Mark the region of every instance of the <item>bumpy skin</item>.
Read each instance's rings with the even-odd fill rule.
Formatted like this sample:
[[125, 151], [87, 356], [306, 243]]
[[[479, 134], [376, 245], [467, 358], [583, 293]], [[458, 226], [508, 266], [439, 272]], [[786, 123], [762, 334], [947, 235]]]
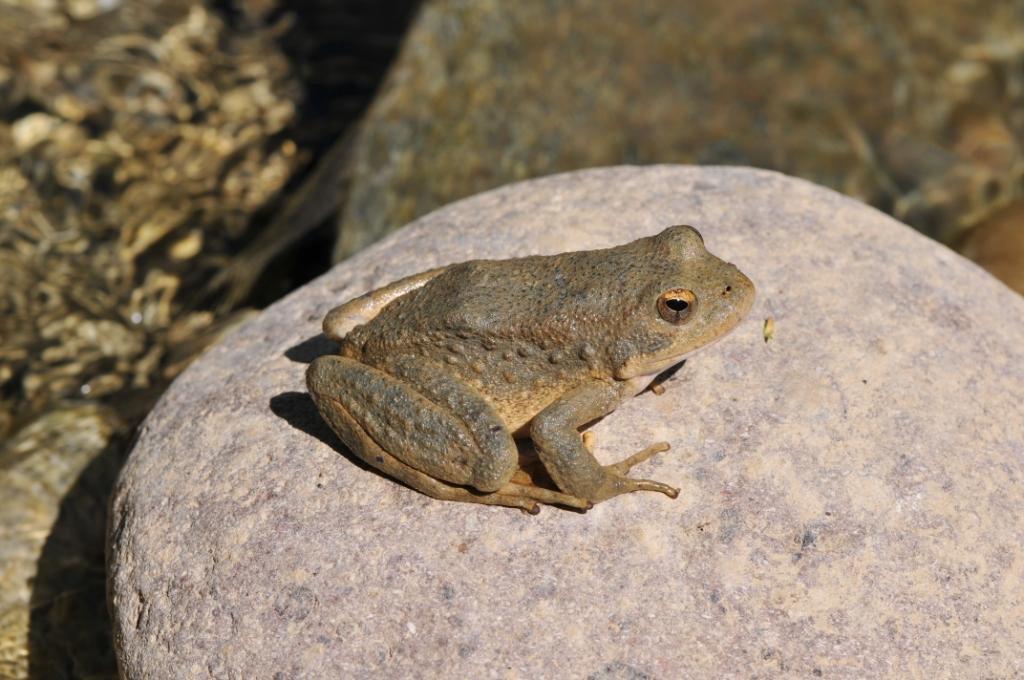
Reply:
[[[580, 437], [579, 429], [643, 389], [657, 374], [731, 330], [752, 306], [755, 286], [736, 267], [708, 253], [698, 231], [682, 225], [616, 248], [496, 261], [470, 261], [406, 278], [340, 306], [325, 317], [324, 333], [340, 343], [340, 354], [317, 358], [307, 372], [308, 387], [322, 415], [352, 451], [369, 464], [432, 497], [511, 506], [536, 513], [539, 501], [583, 508], [619, 494], [639, 490], [656, 490], [675, 498], [676, 490], [659, 482], [627, 478], [628, 468], [669, 447], [658, 443], [613, 466], [600, 466]], [[543, 464], [561, 492], [511, 482], [518, 464], [513, 436], [531, 436]], [[692, 296], [687, 317], [677, 324], [666, 319], [658, 299], [679, 289]]]

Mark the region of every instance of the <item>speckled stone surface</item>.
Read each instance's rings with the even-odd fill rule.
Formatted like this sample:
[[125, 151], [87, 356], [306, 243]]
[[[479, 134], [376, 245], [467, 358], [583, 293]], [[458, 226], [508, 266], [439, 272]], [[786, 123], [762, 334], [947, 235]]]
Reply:
[[[513, 185], [448, 206], [386, 238], [280, 302], [207, 353], [177, 380], [145, 423], [113, 497], [109, 555], [110, 590], [121, 669], [130, 678], [274, 677], [675, 678], [764, 677], [1018, 677], [1024, 666], [1024, 300], [969, 262], [874, 210], [806, 182], [759, 170], [659, 166], [591, 170]], [[434, 501], [352, 462], [318, 418], [302, 384], [306, 363], [332, 346], [316, 334], [327, 309], [372, 287], [428, 267], [469, 258], [512, 256], [614, 245], [682, 221], [700, 227], [711, 251], [737, 264], [760, 289], [755, 309], [733, 334], [689, 360], [658, 396], [645, 392], [596, 425], [598, 457], [609, 462], [654, 440], [669, 439], [674, 449], [635, 471], [682, 487], [678, 500], [641, 493], [613, 499], [584, 514], [547, 507], [536, 518], [508, 509]], [[774, 319], [774, 338], [765, 343], [762, 322]]]

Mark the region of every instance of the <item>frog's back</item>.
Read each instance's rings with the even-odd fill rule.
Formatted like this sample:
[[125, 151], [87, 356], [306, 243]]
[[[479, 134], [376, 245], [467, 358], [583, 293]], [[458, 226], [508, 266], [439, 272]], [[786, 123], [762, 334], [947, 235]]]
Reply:
[[398, 346], [453, 337], [503, 341], [512, 340], [553, 347], [598, 330], [609, 332], [609, 310], [617, 310], [621, 316], [633, 301], [622, 297], [635, 288], [630, 282], [641, 275], [636, 271], [639, 261], [628, 249], [629, 245], [606, 250], [585, 251], [548, 256], [532, 256], [508, 260], [474, 260], [453, 265], [422, 287], [403, 296], [385, 307], [377, 318], [353, 331], [347, 339], [367, 349], [391, 350]]
[[512, 432], [518, 432], [538, 412], [564, 392], [595, 373], [606, 373], [603, 354], [595, 349], [605, 344], [594, 335], [615, 336], [617, 332], [607, 326], [608, 297], [615, 284], [605, 285], [591, 268], [601, 266], [588, 252], [495, 261], [471, 261], [454, 265], [430, 282], [388, 304], [375, 319], [354, 329], [343, 341], [343, 352], [384, 370], [392, 370], [391, 362], [410, 354], [427, 361], [488, 398]]

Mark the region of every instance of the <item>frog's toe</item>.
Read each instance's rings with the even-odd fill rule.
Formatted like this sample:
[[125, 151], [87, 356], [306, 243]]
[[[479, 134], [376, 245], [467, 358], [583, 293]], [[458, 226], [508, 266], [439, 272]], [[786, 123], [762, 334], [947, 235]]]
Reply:
[[529, 515], [537, 515], [540, 511], [540, 507], [539, 503], [532, 499], [505, 493], [476, 494], [471, 492], [467, 492], [467, 497], [450, 496], [445, 499], [454, 500], [470, 500], [477, 503], [517, 508]]
[[610, 496], [618, 495], [638, 491], [652, 491], [662, 493], [673, 499], [678, 498], [679, 490], [669, 485], [654, 480], [644, 479], [634, 479], [622, 476], [619, 476], [612, 486]]
[[652, 480], [630, 480], [635, 486], [635, 490], [639, 490], [654, 491], [662, 493], [673, 499], [677, 498], [679, 493], [679, 489], [663, 483]]
[[589, 510], [593, 505], [589, 500], [568, 494], [540, 487], [509, 482], [504, 485], [498, 493], [514, 497], [520, 497], [552, 505], [559, 505], [582, 510]]
[[603, 484], [591, 494], [591, 500], [596, 503], [617, 496], [638, 491], [656, 491], [674, 499], [678, 496], [679, 490], [666, 484], [648, 479], [635, 479], [624, 476], [610, 470]]
[[649, 459], [658, 453], [666, 451], [670, 449], [670, 445], [666, 442], [657, 442], [619, 462], [608, 466], [609, 469], [623, 476], [634, 466]]
[[482, 496], [481, 503], [494, 505], [498, 505], [517, 508], [525, 514], [533, 516], [538, 515], [541, 509], [540, 504], [534, 500], [507, 494], [499, 494], [495, 493]]

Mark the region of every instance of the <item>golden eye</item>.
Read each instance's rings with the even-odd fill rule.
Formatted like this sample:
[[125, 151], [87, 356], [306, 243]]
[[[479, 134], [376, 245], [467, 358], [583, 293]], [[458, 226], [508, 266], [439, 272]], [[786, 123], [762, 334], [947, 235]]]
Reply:
[[671, 323], [678, 325], [686, 321], [690, 316], [697, 303], [697, 299], [693, 292], [687, 289], [673, 289], [663, 293], [659, 298], [657, 305], [661, 318]]

